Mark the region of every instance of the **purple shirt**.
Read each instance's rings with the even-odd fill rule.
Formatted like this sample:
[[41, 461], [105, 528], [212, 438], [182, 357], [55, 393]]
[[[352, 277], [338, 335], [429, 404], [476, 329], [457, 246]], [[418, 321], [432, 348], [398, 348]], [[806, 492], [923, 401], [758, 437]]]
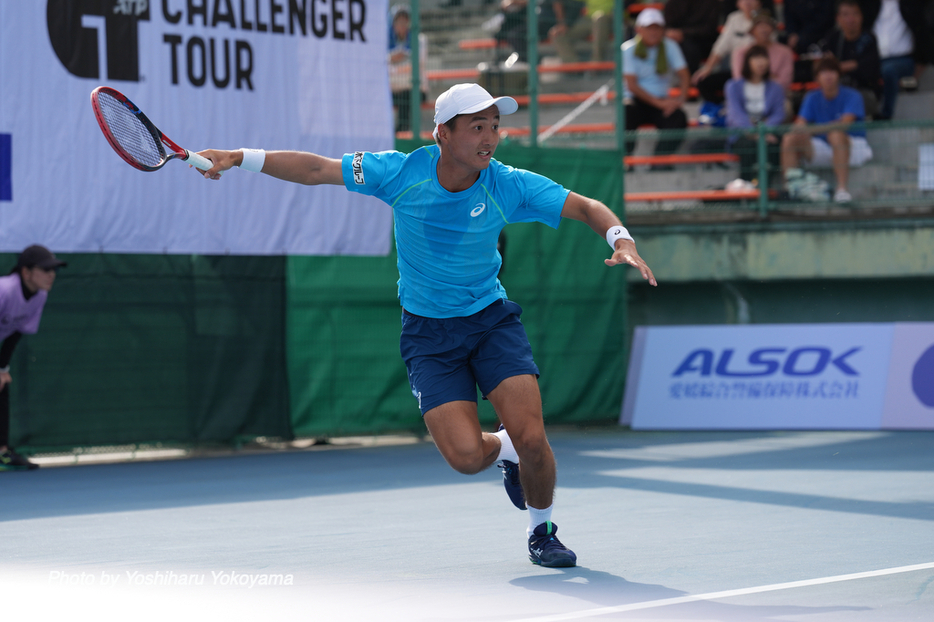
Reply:
[[16, 274], [0, 277], [0, 340], [5, 339], [16, 332], [27, 334], [33, 334], [38, 331], [41, 315], [48, 295], [46, 291], [40, 290], [27, 301], [24, 297], [20, 277]]

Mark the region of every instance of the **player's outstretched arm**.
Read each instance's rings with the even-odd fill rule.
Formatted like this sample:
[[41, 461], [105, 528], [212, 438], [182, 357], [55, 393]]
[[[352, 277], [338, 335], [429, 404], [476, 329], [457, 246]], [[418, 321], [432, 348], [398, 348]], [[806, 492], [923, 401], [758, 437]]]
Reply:
[[[291, 151], [272, 151], [264, 153], [261, 168], [255, 172], [261, 172], [282, 180], [309, 185], [318, 185], [322, 184], [343, 185], [341, 161], [307, 152]], [[234, 150], [230, 151], [209, 149], [198, 153], [214, 162], [214, 167], [202, 173], [209, 179], [220, 179], [220, 173], [243, 164], [244, 150]]]
[[[593, 199], [571, 192], [567, 198], [561, 214], [563, 218], [569, 218], [583, 222], [589, 226], [602, 238], [606, 236], [609, 229], [616, 227], [622, 228], [619, 218], [604, 204]], [[612, 257], [604, 261], [607, 266], [614, 266], [620, 264], [627, 264], [639, 270], [643, 278], [653, 286], [657, 286], [657, 282], [651, 270], [643, 259], [638, 254], [635, 243], [630, 239], [619, 238], [614, 241], [614, 251]]]

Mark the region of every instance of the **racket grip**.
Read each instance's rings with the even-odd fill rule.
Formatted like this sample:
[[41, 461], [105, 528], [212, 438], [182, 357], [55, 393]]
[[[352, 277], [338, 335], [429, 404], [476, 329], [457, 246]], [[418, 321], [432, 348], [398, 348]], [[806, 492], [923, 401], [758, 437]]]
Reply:
[[213, 165], [211, 161], [195, 152], [186, 150], [188, 155], [184, 160], [198, 169], [206, 170], [210, 169]]

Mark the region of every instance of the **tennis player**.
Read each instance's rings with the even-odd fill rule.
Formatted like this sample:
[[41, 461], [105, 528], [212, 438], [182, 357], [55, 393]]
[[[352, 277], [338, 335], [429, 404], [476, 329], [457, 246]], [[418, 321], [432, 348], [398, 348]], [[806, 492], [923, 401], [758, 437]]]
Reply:
[[23, 250], [18, 257], [17, 262], [10, 274], [0, 278], [0, 367], [0, 470], [32, 470], [39, 467], [9, 447], [9, 428], [10, 420], [9, 389], [12, 378], [10, 372], [10, 362], [13, 351], [23, 334], [37, 333], [46, 300], [56, 278], [56, 271], [67, 264], [59, 259], [44, 246], [32, 245]]
[[[497, 249], [498, 234], [508, 223], [538, 221], [557, 228], [563, 217], [584, 222], [609, 242], [613, 252], [606, 265], [628, 264], [639, 270], [643, 278], [656, 285], [653, 273], [638, 254], [634, 242], [615, 214], [604, 204], [572, 192], [536, 173], [507, 166], [492, 159], [498, 144], [500, 116], [515, 113], [518, 103], [511, 97], [494, 98], [478, 84], [458, 84], [437, 98], [435, 108], [435, 144], [410, 152], [355, 152], [336, 160], [305, 152], [267, 152], [250, 149], [229, 151], [207, 150], [200, 153], [216, 164], [204, 176], [213, 179], [234, 166], [296, 183], [343, 185], [347, 190], [377, 197], [393, 207], [399, 272], [398, 293], [403, 308], [400, 347], [412, 389], [430, 434], [447, 463], [460, 473], [475, 474], [499, 461], [508, 495], [517, 508], [529, 510], [528, 545], [531, 562], [550, 567], [575, 566], [577, 556], [556, 538], [556, 526], [551, 521], [556, 474], [555, 459], [545, 434], [537, 368], [520, 318], [521, 306], [509, 300], [497, 276], [502, 259]], [[494, 407], [503, 427], [496, 433], [482, 433], [477, 414], [477, 386]]]

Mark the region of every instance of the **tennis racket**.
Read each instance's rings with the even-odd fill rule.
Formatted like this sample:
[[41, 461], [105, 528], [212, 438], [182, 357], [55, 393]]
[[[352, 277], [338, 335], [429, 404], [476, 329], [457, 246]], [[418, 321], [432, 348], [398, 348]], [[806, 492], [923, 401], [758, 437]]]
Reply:
[[164, 135], [135, 104], [119, 91], [109, 87], [99, 86], [91, 92], [91, 103], [97, 121], [105, 137], [111, 146], [122, 159], [138, 170], [149, 172], [156, 171], [173, 159], [180, 159], [202, 170], [207, 170], [214, 166], [212, 162], [196, 153], [186, 150]]

